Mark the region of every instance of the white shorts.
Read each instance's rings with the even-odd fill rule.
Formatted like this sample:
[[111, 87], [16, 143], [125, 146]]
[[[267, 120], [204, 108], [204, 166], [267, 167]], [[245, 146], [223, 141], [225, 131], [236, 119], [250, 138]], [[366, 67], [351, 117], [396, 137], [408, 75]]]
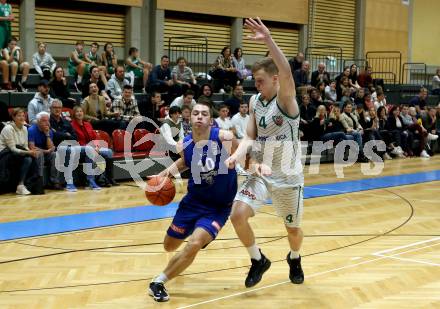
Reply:
[[261, 178], [256, 176], [250, 176], [244, 181], [235, 198], [235, 201], [240, 201], [248, 205], [256, 213], [261, 206], [266, 203], [267, 198], [272, 198], [272, 203], [278, 215], [283, 218], [284, 223], [288, 227], [300, 227], [303, 213], [303, 185], [279, 187], [274, 186]]

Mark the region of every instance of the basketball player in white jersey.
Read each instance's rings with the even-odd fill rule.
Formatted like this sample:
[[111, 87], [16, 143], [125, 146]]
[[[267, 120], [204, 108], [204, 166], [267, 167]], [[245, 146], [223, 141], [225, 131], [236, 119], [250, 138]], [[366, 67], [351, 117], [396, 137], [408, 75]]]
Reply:
[[271, 263], [256, 245], [254, 233], [248, 221], [265, 202], [270, 197], [278, 215], [282, 218], [287, 232], [290, 249], [286, 259], [290, 268], [289, 277], [292, 283], [299, 284], [303, 283], [304, 279], [299, 252], [303, 238], [303, 234], [300, 226], [303, 210], [303, 190], [304, 180], [300, 158], [301, 154], [299, 135], [299, 109], [296, 99], [295, 85], [289, 64], [283, 53], [272, 38], [269, 30], [258, 17], [254, 19], [247, 19], [244, 25], [254, 33], [249, 39], [265, 43], [270, 51], [271, 58], [264, 58], [253, 65], [253, 72], [256, 87], [259, 93], [251, 99], [247, 135], [240, 144], [237, 150], [227, 161], [230, 167], [234, 165], [245, 156], [251, 147], [250, 167], [255, 172], [249, 176], [237, 193], [230, 218], [236, 232], [241, 241], [248, 251], [251, 258], [252, 265], [245, 281], [245, 287], [251, 287], [255, 285], [261, 280], [263, 273], [269, 269]]

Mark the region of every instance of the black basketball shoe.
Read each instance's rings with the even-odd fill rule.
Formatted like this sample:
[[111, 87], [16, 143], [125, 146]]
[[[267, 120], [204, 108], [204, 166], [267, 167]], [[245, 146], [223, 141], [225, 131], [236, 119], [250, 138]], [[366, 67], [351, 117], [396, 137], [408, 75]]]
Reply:
[[161, 282], [151, 282], [149, 286], [149, 295], [152, 296], [155, 301], [160, 302], [165, 302], [169, 300], [169, 296], [165, 287], [163, 283]]
[[251, 259], [252, 266], [251, 267], [245, 281], [245, 286], [248, 288], [254, 286], [261, 281], [263, 274], [270, 268], [271, 264], [270, 260], [265, 257], [261, 252], [261, 249], [260, 251], [261, 255], [261, 259], [259, 260]]
[[288, 263], [290, 268], [289, 277], [290, 281], [295, 284], [302, 284], [304, 281], [304, 274], [301, 265], [301, 255], [299, 258], [295, 259], [291, 259], [290, 256], [290, 252], [289, 252], [286, 258], [287, 262]]

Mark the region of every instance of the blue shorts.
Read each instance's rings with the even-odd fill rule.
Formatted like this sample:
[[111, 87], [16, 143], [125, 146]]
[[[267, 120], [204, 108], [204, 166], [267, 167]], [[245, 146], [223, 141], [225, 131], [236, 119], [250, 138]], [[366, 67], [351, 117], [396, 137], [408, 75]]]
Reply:
[[205, 230], [215, 239], [220, 230], [226, 223], [231, 212], [232, 207], [230, 205], [223, 208], [215, 208], [207, 210], [198, 208], [194, 205], [188, 204], [182, 201], [179, 205], [179, 207], [167, 232], [168, 236], [179, 239], [184, 239], [191, 235], [194, 230], [199, 227]]

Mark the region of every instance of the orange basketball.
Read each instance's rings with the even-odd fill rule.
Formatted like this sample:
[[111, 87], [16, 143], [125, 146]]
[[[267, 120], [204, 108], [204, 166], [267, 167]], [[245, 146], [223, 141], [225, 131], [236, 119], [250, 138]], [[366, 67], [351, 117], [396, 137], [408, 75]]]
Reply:
[[147, 186], [145, 192], [147, 199], [154, 205], [159, 206], [163, 206], [169, 204], [174, 198], [176, 191], [173, 181], [167, 177], [162, 177], [157, 176], [150, 178], [147, 182]]

